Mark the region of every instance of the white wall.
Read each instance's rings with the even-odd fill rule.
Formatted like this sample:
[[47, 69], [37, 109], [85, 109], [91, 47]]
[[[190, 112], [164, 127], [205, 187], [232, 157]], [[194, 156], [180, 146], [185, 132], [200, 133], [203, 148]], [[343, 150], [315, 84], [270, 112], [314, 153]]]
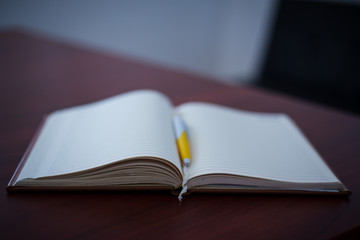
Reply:
[[256, 79], [261, 64], [263, 53], [276, 8], [277, 0], [247, 0], [243, 1], [227, 0], [187, 0], [183, 1], [175, 0], [133, 0], [123, 1], [77, 0], [48, 1], [44, 0], [0, 0], [0, 30], [16, 27], [20, 27], [46, 34], [67, 41], [98, 49], [140, 58], [154, 63], [213, 77], [230, 82], [246, 83]]

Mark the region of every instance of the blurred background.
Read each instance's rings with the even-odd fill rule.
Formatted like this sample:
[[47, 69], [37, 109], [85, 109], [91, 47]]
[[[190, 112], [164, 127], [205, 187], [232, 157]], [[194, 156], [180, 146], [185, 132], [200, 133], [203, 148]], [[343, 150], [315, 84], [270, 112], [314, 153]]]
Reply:
[[95, 0], [67, 0], [57, 1], [35, 0], [0, 0], [0, 31], [12, 30], [16, 29], [33, 32], [61, 41], [92, 49], [137, 59], [153, 64], [206, 76], [227, 84], [240, 85], [252, 85], [291, 95], [340, 109], [360, 114], [360, 0], [329, 0], [295, 1], [273, 0], [245, 0], [241, 1], [229, 0], [199, 0], [195, 1], [157, 0], [148, 1], [142, 0], [109, 0], [105, 1]]

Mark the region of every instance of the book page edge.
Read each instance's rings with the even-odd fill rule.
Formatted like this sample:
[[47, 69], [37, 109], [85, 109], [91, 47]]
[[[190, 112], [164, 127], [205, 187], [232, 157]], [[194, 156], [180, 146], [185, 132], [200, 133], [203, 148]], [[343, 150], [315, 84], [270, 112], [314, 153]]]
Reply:
[[34, 134], [30, 141], [30, 142], [25, 151], [17, 167], [8, 184], [6, 188], [7, 191], [9, 191], [13, 190], [14, 187], [19, 175], [23, 168], [38, 138], [45, 124], [48, 117], [47, 113], [46, 115], [43, 116], [41, 121]]
[[263, 194], [286, 195], [300, 195], [323, 196], [337, 196], [346, 197], [351, 195], [352, 193], [351, 191], [347, 189], [336, 191], [317, 191], [305, 190], [277, 189], [265, 188], [261, 188], [233, 189], [216, 188], [210, 189], [202, 188], [198, 188], [194, 187], [196, 188], [191, 188], [188, 192], [188, 194], [193, 193], [211, 193], [216, 194], [216, 193], [239, 194]]

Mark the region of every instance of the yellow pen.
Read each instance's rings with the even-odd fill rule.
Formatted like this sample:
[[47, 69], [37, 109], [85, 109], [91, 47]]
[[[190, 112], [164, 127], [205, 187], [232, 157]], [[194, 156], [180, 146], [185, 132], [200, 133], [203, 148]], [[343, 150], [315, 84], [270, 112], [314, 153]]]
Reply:
[[190, 166], [191, 160], [190, 146], [189, 143], [187, 132], [187, 128], [181, 117], [179, 115], [175, 115], [174, 118], [174, 125], [176, 137], [176, 140], [181, 159], [184, 165], [186, 166]]
[[179, 195], [178, 198], [180, 202], [182, 199], [182, 195], [187, 192], [187, 184], [189, 177], [189, 173], [188, 169], [191, 163], [191, 156], [189, 140], [188, 139], [187, 128], [184, 122], [180, 116], [179, 115], [175, 115], [173, 120], [176, 138], [176, 140], [181, 159], [183, 163], [183, 167], [184, 175], [182, 185], [182, 190]]

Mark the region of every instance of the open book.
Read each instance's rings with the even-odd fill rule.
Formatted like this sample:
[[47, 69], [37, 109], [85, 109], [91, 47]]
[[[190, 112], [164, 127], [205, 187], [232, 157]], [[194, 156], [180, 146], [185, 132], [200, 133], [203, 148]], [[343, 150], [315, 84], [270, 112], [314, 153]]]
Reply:
[[138, 90], [96, 102], [53, 112], [46, 117], [25, 154], [7, 188], [9, 191], [22, 190], [86, 190], [95, 189], [99, 190], [126, 189], [130, 190], [141, 189], [181, 189], [184, 174], [176, 143], [172, 119], [175, 113], [180, 115], [187, 126], [190, 145], [192, 162], [188, 170], [189, 179], [187, 183], [188, 192], [205, 191], [209, 192], [218, 191], [289, 193], [342, 194], [346, 195], [350, 193], [328, 167], [290, 118], [284, 114], [274, 114], [249, 112], [206, 103], [189, 102], [175, 108], [168, 98], [161, 93], [151, 90]]

